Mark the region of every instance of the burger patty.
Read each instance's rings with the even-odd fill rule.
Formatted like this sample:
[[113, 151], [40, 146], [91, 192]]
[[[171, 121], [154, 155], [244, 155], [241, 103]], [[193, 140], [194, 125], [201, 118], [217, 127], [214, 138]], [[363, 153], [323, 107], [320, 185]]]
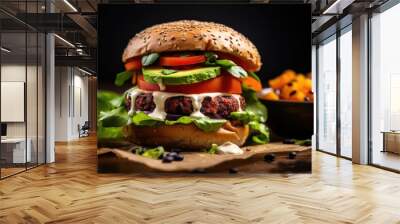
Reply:
[[237, 100], [232, 96], [218, 96], [214, 97], [205, 97], [203, 101], [202, 102], [202, 106], [200, 110], [200, 112], [207, 116], [211, 118], [221, 119], [222, 118], [228, 118], [231, 112], [234, 112], [239, 110], [239, 104]]
[[189, 114], [193, 113], [193, 107], [192, 100], [190, 97], [182, 96], [176, 96], [166, 99], [164, 107], [165, 107], [165, 112], [169, 114], [182, 115], [191, 115]]
[[156, 106], [153, 100], [153, 97], [151, 93], [141, 93], [136, 97], [135, 104], [135, 109], [137, 110], [144, 111], [148, 111], [150, 112], [154, 110]]
[[[245, 100], [241, 95], [238, 102], [234, 96], [217, 96], [213, 97], [205, 96], [201, 104], [200, 112], [207, 116], [211, 118], [220, 119], [225, 119], [229, 118], [231, 112], [239, 111], [239, 108], [245, 109]], [[193, 103], [191, 97], [183, 96], [175, 96], [165, 99], [164, 109], [167, 114], [180, 115], [188, 116], [194, 112]], [[136, 97], [135, 102], [135, 110], [140, 111], [153, 112], [156, 106], [153, 100], [153, 97], [151, 93], [141, 93]], [[126, 103], [129, 109], [131, 103], [129, 96]]]

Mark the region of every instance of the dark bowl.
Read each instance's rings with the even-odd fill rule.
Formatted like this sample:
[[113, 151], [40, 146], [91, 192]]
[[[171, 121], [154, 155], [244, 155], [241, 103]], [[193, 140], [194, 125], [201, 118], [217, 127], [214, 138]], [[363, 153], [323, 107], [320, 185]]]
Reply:
[[313, 102], [296, 102], [280, 100], [276, 101], [260, 99], [263, 104], [267, 107], [268, 111], [268, 119], [267, 123], [273, 134], [278, 136], [282, 138], [301, 139], [310, 139], [313, 134]]

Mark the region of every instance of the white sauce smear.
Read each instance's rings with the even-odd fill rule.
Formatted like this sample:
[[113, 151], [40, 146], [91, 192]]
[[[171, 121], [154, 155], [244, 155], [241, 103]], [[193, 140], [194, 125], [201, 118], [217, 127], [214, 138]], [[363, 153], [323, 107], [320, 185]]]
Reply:
[[136, 97], [142, 93], [152, 93], [153, 97], [153, 100], [156, 105], [154, 111], [147, 115], [153, 118], [158, 119], [164, 120], [167, 114], [164, 107], [165, 103], [165, 100], [171, 97], [178, 96], [182, 96], [189, 97], [192, 99], [193, 113], [189, 115], [192, 117], [207, 117], [200, 111], [202, 104], [203, 99], [208, 96], [212, 98], [218, 96], [230, 96], [234, 97], [237, 101], [239, 106], [239, 110], [237, 111], [242, 111], [240, 100], [240, 95], [234, 94], [229, 94], [217, 92], [210, 93], [194, 94], [173, 93], [156, 91], [152, 92], [139, 89], [135, 88], [128, 92], [128, 97], [130, 97], [131, 103], [129, 113], [130, 116], [132, 116], [136, 110], [135, 109], [135, 105]]
[[227, 154], [242, 155], [244, 153], [242, 149], [240, 147], [233, 143], [228, 141], [221, 145], [217, 147], [217, 153], [220, 154]]

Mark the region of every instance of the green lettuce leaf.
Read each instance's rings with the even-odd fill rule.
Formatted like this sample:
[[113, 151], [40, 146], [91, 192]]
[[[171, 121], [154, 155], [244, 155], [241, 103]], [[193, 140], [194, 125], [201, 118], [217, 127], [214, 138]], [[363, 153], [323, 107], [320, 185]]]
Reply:
[[260, 117], [256, 114], [251, 111], [243, 111], [239, 112], [231, 112], [230, 116], [233, 120], [237, 120], [245, 124], [247, 124], [252, 121], [260, 121]]
[[205, 150], [207, 153], [212, 154], [216, 154], [218, 149], [218, 145], [216, 144], [212, 144], [210, 148]]
[[116, 75], [116, 80], [115, 78], [114, 84], [119, 87], [124, 85], [127, 80], [131, 79], [132, 75], [133, 75], [132, 72], [128, 71], [125, 71], [121, 72]]
[[253, 78], [260, 82], [261, 82], [260, 78], [258, 77], [256, 73], [252, 72], [248, 72], [248, 75]]
[[120, 107], [109, 111], [100, 111], [98, 122], [100, 122], [102, 127], [119, 127], [127, 125], [129, 118], [128, 113], [124, 107]]
[[259, 100], [257, 96], [255, 91], [249, 88], [244, 84], [242, 86], [242, 91], [243, 91], [242, 95], [245, 99], [246, 103], [246, 111], [251, 112], [259, 116], [259, 121], [262, 122], [266, 122], [267, 120], [267, 109]]
[[205, 64], [204, 62], [205, 65], [214, 66], [217, 58], [218, 58], [218, 55], [212, 52], [205, 52], [206, 60]]
[[253, 121], [249, 123], [249, 126], [251, 130], [252, 134], [251, 141], [252, 139], [253, 143], [260, 144], [265, 144], [269, 142], [269, 130], [267, 126], [263, 123], [255, 122], [257, 121]]
[[100, 141], [115, 141], [124, 139], [123, 130], [123, 128], [121, 127], [113, 127], [105, 128], [107, 127], [98, 126], [97, 129], [97, 139]]
[[123, 102], [123, 96], [114, 92], [108, 91], [98, 91], [97, 96], [97, 111], [99, 116], [100, 111], [107, 111], [112, 110], [120, 106]]
[[242, 67], [235, 65], [233, 66], [232, 66], [226, 69], [227, 73], [228, 72], [232, 75], [237, 78], [244, 78], [248, 76], [247, 72]]
[[136, 154], [149, 158], [156, 159], [158, 159], [162, 157], [165, 151], [163, 147], [162, 146], [158, 146], [158, 147], [150, 149], [138, 150], [137, 149]]
[[184, 124], [189, 124], [193, 122], [194, 118], [187, 116], [183, 116], [181, 117], [176, 120], [165, 120], [165, 124], [167, 125]]
[[267, 108], [259, 101], [255, 91], [249, 88], [245, 85], [242, 85], [242, 89], [243, 91], [242, 95], [245, 99], [246, 103], [246, 110], [241, 112], [232, 112], [229, 116], [233, 119], [249, 125], [251, 133], [250, 134], [250, 143], [257, 144], [264, 144], [269, 142], [269, 131], [268, 127], [264, 124], [267, 120]]
[[157, 53], [150, 53], [150, 54], [143, 56], [141, 60], [142, 66], [148, 66], [154, 63], [159, 58], [159, 54]]
[[259, 121], [262, 122], [266, 122], [267, 120], [267, 110], [265, 106], [260, 102], [256, 102], [258, 103], [247, 105], [246, 107], [246, 111], [251, 112], [255, 114], [259, 117]]
[[125, 106], [124, 102], [125, 104], [124, 99], [124, 95], [121, 95], [111, 100], [110, 103], [112, 107], [117, 108], [123, 107]]
[[222, 60], [217, 60], [214, 62], [218, 65], [219, 65], [224, 68], [229, 68], [236, 65], [232, 60], [224, 59], [220, 59]]
[[139, 113], [135, 113], [131, 119], [133, 124], [137, 126], [155, 126], [160, 124], [164, 121], [156, 119], [151, 117], [143, 112], [137, 112]]
[[123, 130], [122, 126], [126, 125], [129, 118], [126, 110], [124, 107], [124, 96], [110, 91], [98, 91], [97, 96], [97, 118], [98, 116], [97, 125], [97, 137], [100, 142], [113, 141], [119, 141], [124, 139]]
[[199, 118], [194, 120], [194, 123], [197, 127], [206, 132], [212, 132], [216, 131], [226, 123], [226, 120], [222, 119], [217, 119], [203, 118]]
[[193, 123], [200, 129], [206, 132], [211, 132], [216, 131], [227, 122], [223, 119], [198, 118], [196, 118], [187, 116], [183, 116], [176, 120], [166, 120], [164, 121], [150, 117], [150, 116], [142, 112], [137, 112], [139, 113], [134, 114], [132, 118], [132, 123], [138, 126], [152, 126], [159, 125], [164, 123], [166, 125], [185, 124], [189, 124]]
[[269, 142], [269, 130], [267, 126], [262, 122], [262, 118], [251, 111], [245, 111], [241, 112], [233, 112], [229, 115], [232, 119], [240, 121], [244, 124], [248, 124], [250, 128], [251, 132], [251, 138], [250, 136], [251, 143], [258, 144], [265, 144]]

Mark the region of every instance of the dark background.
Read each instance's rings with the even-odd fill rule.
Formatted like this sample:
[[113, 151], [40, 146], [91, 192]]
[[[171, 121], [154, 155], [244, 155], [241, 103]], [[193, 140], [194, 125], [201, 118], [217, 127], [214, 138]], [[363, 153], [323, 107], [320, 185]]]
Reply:
[[113, 84], [115, 75], [124, 70], [122, 60], [122, 53], [130, 38], [147, 27], [164, 22], [186, 19], [217, 22], [229, 26], [248, 37], [259, 50], [263, 64], [262, 68], [257, 74], [262, 79], [263, 85], [267, 87], [267, 81], [287, 69], [292, 69], [298, 72], [307, 73], [311, 71], [311, 10], [310, 5], [287, 5], [253, 4], [193, 4], [189, 5], [155, 4], [132, 4], [128, 5], [99, 5], [98, 26], [98, 77], [99, 89], [112, 89], [122, 93], [126, 88], [115, 88]]

